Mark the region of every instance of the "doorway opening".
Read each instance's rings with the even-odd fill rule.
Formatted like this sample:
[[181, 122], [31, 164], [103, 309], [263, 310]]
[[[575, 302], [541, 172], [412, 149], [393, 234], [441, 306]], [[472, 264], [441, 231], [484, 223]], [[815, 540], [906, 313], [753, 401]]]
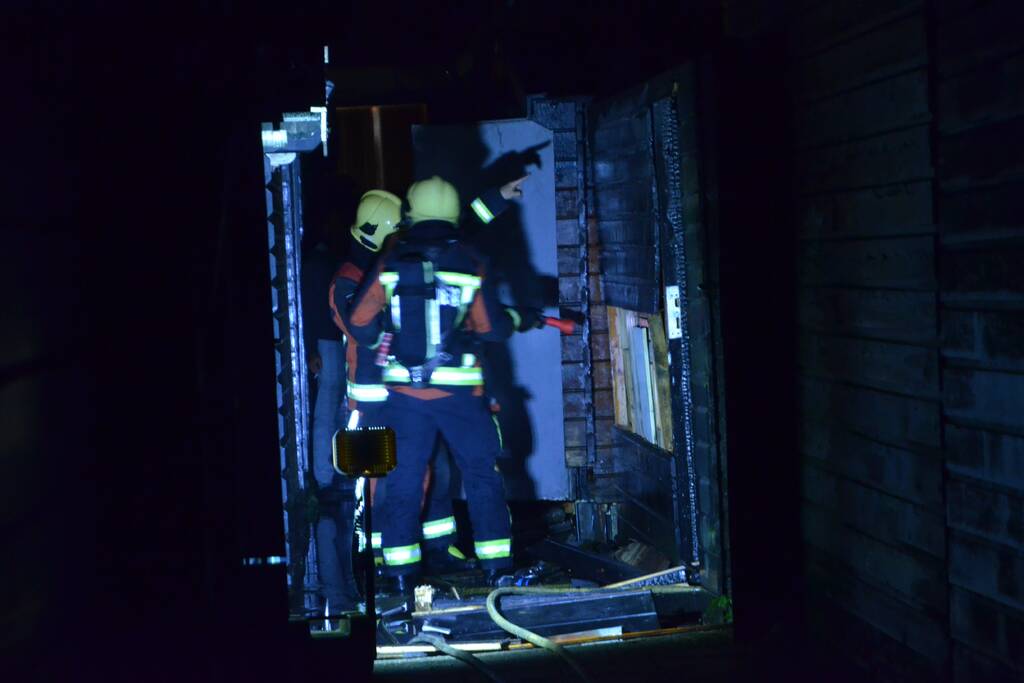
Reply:
[[[402, 197], [410, 183], [438, 174], [453, 183], [463, 203], [526, 174], [522, 198], [495, 221], [464, 233], [490, 264], [503, 302], [532, 308], [573, 323], [568, 335], [549, 328], [487, 346], [487, 389], [504, 442], [499, 464], [510, 509], [515, 565], [497, 586], [563, 588], [567, 592], [507, 599], [508, 614], [541, 635], [578, 638], [615, 638], [631, 633], [722, 622], [729, 592], [720, 377], [713, 245], [706, 197], [714, 180], [712, 150], [696, 136], [707, 114], [697, 64], [688, 64], [607, 100], [530, 96], [523, 119], [451, 124], [430, 120], [425, 104], [349, 106], [288, 115], [263, 130], [273, 316], [277, 349], [280, 448], [290, 600], [293, 617], [310, 621], [312, 630], [331, 629], [323, 596], [323, 552], [335, 552], [316, 537], [319, 499], [314, 470], [315, 419], [323, 361], [311, 346], [309, 330], [330, 318], [326, 292], [312, 292], [302, 269], [314, 236], [342, 264], [358, 198], [369, 189], [383, 189]], [[516, 639], [497, 625], [484, 601], [493, 588], [472, 570], [424, 579], [424, 600], [380, 593], [378, 655], [403, 654], [417, 635], [433, 632], [457, 644], [504, 643]], [[472, 563], [472, 534], [457, 470], [452, 472], [457, 548]], [[356, 553], [370, 541], [358, 524], [349, 544]], [[336, 400], [337, 424], [344, 425], [346, 414], [344, 392]], [[356, 560], [356, 574], [376, 571]]]

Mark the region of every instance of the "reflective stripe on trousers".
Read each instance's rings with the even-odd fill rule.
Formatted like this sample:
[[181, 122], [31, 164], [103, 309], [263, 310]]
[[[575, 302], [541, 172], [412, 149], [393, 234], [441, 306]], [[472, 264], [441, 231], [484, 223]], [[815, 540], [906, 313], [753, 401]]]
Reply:
[[477, 541], [475, 544], [475, 550], [478, 558], [482, 560], [491, 559], [507, 558], [511, 556], [511, 540], [508, 538], [483, 541]]
[[379, 402], [387, 400], [388, 396], [386, 387], [382, 384], [360, 384], [349, 381], [347, 384], [347, 396], [352, 399], [360, 403]]
[[454, 516], [451, 516], [437, 520], [424, 522], [422, 526], [423, 534], [423, 538], [426, 540], [436, 539], [456, 532], [456, 524]]
[[399, 566], [417, 563], [421, 561], [421, 551], [418, 543], [410, 545], [397, 547], [386, 547], [382, 548], [385, 564], [393, 566]]

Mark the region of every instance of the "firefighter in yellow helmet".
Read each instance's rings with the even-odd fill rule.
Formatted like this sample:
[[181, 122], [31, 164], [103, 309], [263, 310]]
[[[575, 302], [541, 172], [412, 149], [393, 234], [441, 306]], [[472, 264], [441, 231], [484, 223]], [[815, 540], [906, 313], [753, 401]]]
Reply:
[[[305, 329], [322, 329], [321, 318], [327, 329], [317, 333], [314, 341], [316, 356], [312, 369], [316, 376], [316, 396], [312, 424], [312, 457], [320, 514], [315, 527], [323, 598], [330, 613], [335, 614], [355, 609], [361, 597], [354, 573], [351, 550], [356, 508], [354, 480], [334, 470], [332, 437], [344, 423], [343, 406], [346, 364], [348, 372], [348, 391], [350, 395], [359, 389], [357, 382], [380, 385], [380, 369], [373, 366], [371, 351], [369, 363], [357, 364], [356, 359], [360, 351], [350, 339], [346, 349], [335, 328], [340, 320], [336, 311], [330, 311], [335, 324], [330, 323], [323, 305], [323, 292], [338, 282], [337, 264], [324, 252], [310, 252], [303, 262], [303, 292], [315, 297], [304, 309], [307, 314]], [[368, 266], [383, 240], [397, 229], [401, 216], [401, 202], [395, 195], [377, 190], [364, 194], [358, 209], [356, 222], [353, 226], [349, 260], [340, 271], [350, 276], [353, 289], [362, 277], [360, 269]]]
[[[347, 328], [346, 317], [348, 303], [389, 237], [399, 229], [401, 218], [401, 200], [393, 194], [382, 190], [370, 190], [361, 197], [351, 230], [352, 240], [348, 259], [337, 272], [330, 287], [329, 303], [335, 323], [346, 336], [347, 393], [350, 415], [357, 410], [357, 423], [362, 426], [383, 426], [382, 409], [388, 394], [381, 377], [382, 368], [375, 364], [377, 350], [367, 345], [357, 345]], [[425, 474], [423, 482], [423, 495], [420, 499], [423, 515], [421, 530], [427, 563], [431, 570], [440, 572], [465, 568], [464, 557], [454, 545], [457, 531], [450, 501], [450, 465], [447, 453], [440, 453]], [[407, 195], [411, 208], [407, 218], [413, 222], [439, 219], [457, 223], [462, 213], [457, 191], [439, 178], [435, 177], [412, 184]], [[471, 211], [484, 224], [490, 223], [512, 197], [521, 196], [525, 176], [485, 193], [470, 204]], [[388, 507], [384, 505], [386, 486], [376, 486], [378, 480], [371, 480], [371, 491], [375, 512], [385, 515]], [[374, 532], [371, 540], [375, 554], [381, 564], [381, 533]], [[378, 515], [377, 529], [383, 517]]]
[[[389, 343], [383, 377], [389, 396], [383, 420], [396, 431], [399, 465], [387, 480], [388, 502], [381, 519], [383, 553], [388, 575], [395, 577], [398, 591], [411, 592], [430, 546], [418, 522], [418, 511], [407, 503], [414, 498], [432, 456], [438, 433], [450, 447], [465, 484], [474, 533], [476, 554], [490, 581], [511, 565], [511, 542], [503, 486], [494, 463], [500, 452], [500, 434], [483, 397], [483, 373], [477, 358], [480, 341], [499, 341], [515, 330], [523, 331], [542, 326], [540, 312], [502, 307], [488, 282], [482, 259], [461, 240], [457, 229], [461, 214], [458, 193], [451, 184], [436, 176], [413, 184], [408, 193], [410, 227], [389, 243], [351, 305], [346, 327], [361, 343], [372, 345], [384, 338]], [[488, 223], [508, 205], [507, 198], [521, 195], [520, 180], [486, 193], [469, 205], [476, 216]], [[451, 516], [450, 495], [436, 502]]]
[[[383, 426], [382, 410], [388, 394], [381, 377], [382, 368], [375, 364], [376, 350], [365, 345], [358, 345], [347, 329], [345, 319], [346, 303], [353, 295], [387, 239], [400, 228], [402, 204], [398, 196], [383, 190], [375, 189], [364, 193], [357, 207], [356, 219], [351, 228], [351, 240], [348, 259], [335, 274], [329, 293], [329, 303], [335, 323], [346, 337], [346, 371], [348, 406], [351, 426]], [[447, 555], [455, 533], [455, 521], [447, 514], [441, 519], [430, 518], [429, 509], [423, 525], [424, 536], [444, 544], [443, 552]], [[447, 496], [449, 476], [447, 459], [438, 458], [438, 465], [424, 476], [424, 496], [428, 490], [438, 496]], [[376, 509], [382, 509], [386, 489], [374, 478], [370, 483], [369, 499]], [[380, 557], [380, 532], [372, 534], [372, 544], [379, 563], [384, 563]], [[430, 489], [431, 477], [435, 470], [441, 474], [436, 486]], [[421, 501], [421, 507], [429, 507], [427, 501]], [[459, 553], [453, 546], [452, 553]]]

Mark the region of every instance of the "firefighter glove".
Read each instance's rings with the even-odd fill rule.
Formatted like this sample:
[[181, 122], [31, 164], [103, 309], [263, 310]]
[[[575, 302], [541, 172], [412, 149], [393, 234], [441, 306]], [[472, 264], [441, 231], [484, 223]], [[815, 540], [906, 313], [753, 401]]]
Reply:
[[522, 307], [510, 307], [505, 310], [512, 319], [516, 331], [523, 332], [533, 329], [542, 328], [544, 325], [544, 317], [541, 311], [537, 309]]

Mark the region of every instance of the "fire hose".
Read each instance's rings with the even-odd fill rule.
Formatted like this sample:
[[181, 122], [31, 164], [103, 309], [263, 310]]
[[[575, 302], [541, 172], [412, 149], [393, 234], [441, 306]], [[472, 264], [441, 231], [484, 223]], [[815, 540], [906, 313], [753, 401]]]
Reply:
[[542, 636], [510, 621], [499, 612], [498, 601], [501, 596], [510, 595], [563, 594], [567, 592], [575, 593], [592, 592], [599, 589], [577, 589], [568, 591], [560, 588], [525, 587], [502, 587], [494, 590], [486, 597], [486, 611], [493, 621], [505, 631], [537, 647], [542, 648], [558, 656], [586, 683], [591, 683], [591, 679], [586, 672], [564, 647], [550, 639]]

